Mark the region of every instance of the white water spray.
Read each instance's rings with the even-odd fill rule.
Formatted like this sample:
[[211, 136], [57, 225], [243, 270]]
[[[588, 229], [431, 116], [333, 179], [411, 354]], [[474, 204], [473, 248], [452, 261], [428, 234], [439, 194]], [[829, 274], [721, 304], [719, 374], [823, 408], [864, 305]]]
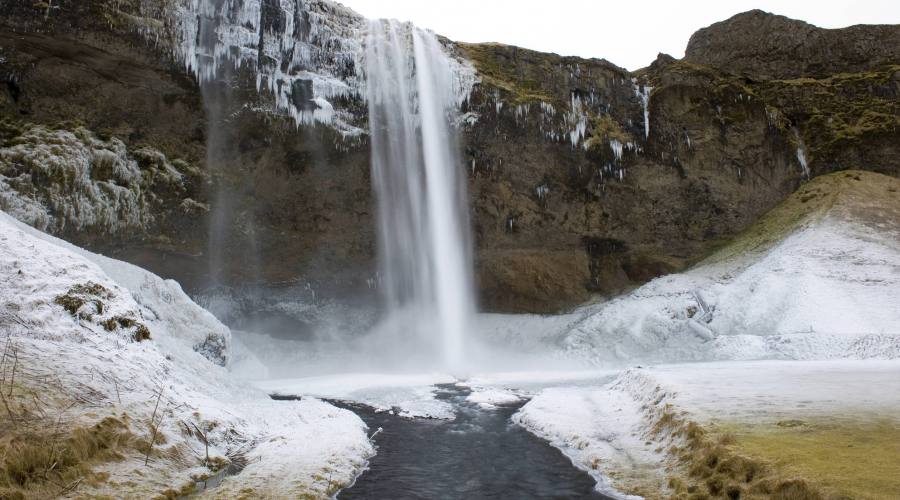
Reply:
[[400, 343], [416, 345], [419, 357], [434, 354], [446, 369], [456, 372], [464, 369], [465, 337], [471, 326], [474, 308], [466, 193], [457, 137], [449, 119], [457, 112], [458, 94], [452, 70], [455, 64], [433, 34], [393, 21], [372, 21], [367, 39], [366, 59], [373, 180], [379, 207], [379, 243], [383, 290], [389, 311], [388, 324]]

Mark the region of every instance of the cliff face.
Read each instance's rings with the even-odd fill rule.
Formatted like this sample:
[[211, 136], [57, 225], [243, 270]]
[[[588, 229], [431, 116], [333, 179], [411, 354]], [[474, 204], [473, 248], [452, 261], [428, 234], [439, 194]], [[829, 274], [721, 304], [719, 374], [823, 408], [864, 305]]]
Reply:
[[604, 61], [574, 59], [495, 45], [463, 46], [463, 53], [473, 61], [482, 79], [471, 102], [480, 119], [467, 133], [483, 302], [494, 309], [548, 311], [586, 299], [591, 293], [612, 294], [686, 266], [733, 236], [810, 178], [836, 170], [858, 168], [900, 176], [900, 43], [898, 26], [860, 26], [830, 31], [755, 10], [703, 29], [692, 37], [684, 61], [662, 55], [647, 68], [631, 74]]
[[[639, 78], [602, 61], [581, 61], [507, 47], [466, 47], [480, 73], [490, 75], [476, 91], [471, 104], [481, 118], [468, 130], [466, 142], [472, 168], [472, 189], [479, 253], [478, 267], [485, 303], [497, 309], [549, 311], [587, 299], [591, 293], [612, 294], [681, 268], [750, 222], [796, 188], [804, 175], [788, 136], [769, 121], [764, 103], [739, 97], [743, 89], [712, 74], [688, 79], [665, 67]], [[526, 91], [507, 82], [530, 82], [538, 87]], [[504, 68], [506, 80], [492, 74], [492, 63]]]
[[[196, 290], [211, 284], [299, 284], [316, 288], [320, 297], [362, 290], [374, 275], [374, 235], [365, 111], [350, 32], [365, 28], [361, 17], [323, 0], [284, 7], [263, 0], [256, 18], [239, 22], [249, 9], [232, 12], [234, 40], [209, 50], [209, 58], [186, 56], [180, 48], [191, 33], [202, 41], [203, 19], [184, 15], [182, 2], [156, 0], [4, 4], [0, 26], [0, 141], [0, 202], [5, 210], [54, 230], [74, 242], [136, 262]], [[463, 109], [462, 131], [476, 242], [476, 263], [483, 307], [493, 310], [547, 312], [573, 307], [597, 294], [609, 295], [687, 266], [741, 230], [811, 177], [838, 169], [861, 168], [898, 176], [900, 61], [895, 26], [827, 30], [753, 11], [700, 31], [692, 38], [683, 62], [664, 56], [634, 75], [605, 61], [563, 57], [500, 45], [459, 45], [450, 48], [474, 65], [479, 79]], [[229, 53], [243, 63], [218, 78], [204, 77], [212, 62], [224, 68]], [[42, 168], [52, 156], [61, 165], [84, 165], [73, 170]], [[65, 192], [80, 192], [83, 203], [68, 207]], [[210, 277], [210, 266], [226, 270]]]
[[[54, 1], [52, 8], [22, 3], [5, 4], [0, 37], [0, 136], [4, 153], [0, 157], [6, 202], [2, 208], [24, 219], [36, 220], [35, 208], [15, 210], [22, 198], [46, 207], [47, 228], [77, 244], [146, 266], [197, 291], [215, 283], [229, 285], [310, 282], [328, 290], [362, 288], [373, 271], [374, 250], [367, 143], [344, 136], [351, 125], [332, 127], [314, 125], [323, 112], [312, 96], [295, 95], [297, 113], [279, 111], [277, 97], [267, 90], [257, 92], [257, 64], [245, 64], [220, 78], [198, 83], [205, 66], [179, 53], [180, 21], [177, 2], [149, 1]], [[116, 177], [96, 159], [114, 149], [110, 142], [85, 148], [79, 136], [117, 142], [118, 163], [132, 169], [132, 180]], [[72, 164], [74, 150], [83, 154], [78, 172], [59, 172], [56, 178], [39, 175], [36, 167], [51, 158], [62, 164]], [[158, 168], [144, 157], [151, 155], [174, 168], [171, 183], [147, 184]], [[308, 71], [309, 78], [298, 78], [296, 87], [306, 91], [326, 80]], [[81, 223], [89, 212], [99, 212], [116, 224]], [[359, 99], [335, 99], [335, 107], [360, 108]], [[63, 195], [72, 189], [87, 192], [79, 204]], [[62, 136], [53, 143], [28, 135], [37, 128], [46, 136]], [[129, 198], [107, 192], [126, 186]], [[227, 221], [220, 232], [212, 230], [216, 218]], [[213, 265], [226, 271], [211, 277]], [[35, 155], [35, 150], [46, 146], [46, 156]]]

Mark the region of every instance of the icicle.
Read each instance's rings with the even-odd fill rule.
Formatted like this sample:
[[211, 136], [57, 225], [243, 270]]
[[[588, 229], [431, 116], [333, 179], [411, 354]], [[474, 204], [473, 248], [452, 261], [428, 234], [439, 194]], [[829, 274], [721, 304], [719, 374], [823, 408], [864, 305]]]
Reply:
[[614, 155], [616, 161], [621, 161], [623, 154], [623, 147], [622, 143], [615, 139], [611, 139], [609, 142], [609, 145]]
[[797, 160], [801, 167], [803, 175], [806, 179], [810, 179], [810, 170], [808, 166], [806, 154], [806, 150], [805, 145], [800, 135], [798, 130], [794, 127], [793, 131], [795, 138], [797, 142], [796, 155]]
[[644, 120], [645, 139], [649, 138], [650, 125], [649, 114], [649, 109], [650, 95], [653, 89], [654, 88], [646, 85], [639, 86], [636, 79], [632, 79], [634, 93], [640, 100], [642, 105]]

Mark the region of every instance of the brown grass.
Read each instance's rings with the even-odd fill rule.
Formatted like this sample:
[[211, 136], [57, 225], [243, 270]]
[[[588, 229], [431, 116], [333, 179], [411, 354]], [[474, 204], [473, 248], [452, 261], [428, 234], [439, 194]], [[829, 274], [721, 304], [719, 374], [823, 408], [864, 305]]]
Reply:
[[817, 486], [794, 476], [767, 460], [744, 453], [735, 434], [705, 428], [677, 413], [671, 405], [666, 405], [654, 417], [651, 433], [655, 439], [661, 441], [671, 438], [675, 443], [668, 449], [675, 462], [668, 483], [669, 493], [666, 498], [690, 500], [711, 499], [745, 499], [768, 498], [782, 500], [823, 500], [827, 498]]
[[869, 421], [862, 419], [851, 421], [832, 420], [797, 423], [790, 426], [776, 425], [757, 425], [737, 431], [739, 448], [741, 452], [771, 463], [779, 469], [814, 482], [831, 496], [875, 500], [900, 497], [900, 427], [899, 423], [887, 420]]
[[[0, 499], [43, 499], [71, 495], [83, 496], [89, 492], [133, 490], [122, 483], [115, 483], [103, 467], [126, 459], [130, 460], [148, 455], [161, 463], [172, 463], [187, 468], [184, 450], [176, 446], [163, 447], [167, 441], [160, 432], [151, 447], [145, 420], [134, 420], [125, 414], [108, 414], [96, 409], [108, 404], [103, 395], [79, 383], [67, 383], [58, 377], [35, 368], [36, 353], [25, 351], [11, 337], [0, 345], [0, 474]], [[141, 471], [136, 469], [135, 474], [141, 475]]]
[[67, 431], [46, 421], [42, 422], [33, 420], [27, 425], [21, 421], [15, 426], [5, 426], [0, 442], [0, 498], [45, 498], [54, 497], [74, 490], [83, 482], [98, 484], [109, 478], [106, 474], [93, 472], [92, 467], [101, 463], [122, 460], [124, 451], [133, 449], [134, 437], [125, 420], [108, 417], [92, 426], [75, 428]]
[[102, 320], [94, 316], [102, 316], [106, 308], [106, 302], [114, 297], [111, 291], [99, 284], [91, 282], [74, 285], [64, 294], [55, 297], [54, 303], [64, 308], [70, 315], [90, 321], [96, 320], [106, 330], [110, 332], [120, 329], [130, 330], [132, 340], [139, 342], [151, 339], [151, 334], [148, 327], [134, 318], [120, 315]]

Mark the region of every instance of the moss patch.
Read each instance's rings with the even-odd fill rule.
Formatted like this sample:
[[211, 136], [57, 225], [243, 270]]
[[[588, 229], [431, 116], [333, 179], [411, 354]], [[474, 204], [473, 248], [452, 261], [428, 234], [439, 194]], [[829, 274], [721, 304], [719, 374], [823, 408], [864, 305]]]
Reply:
[[605, 149], [611, 140], [616, 140], [623, 145], [634, 140], [611, 115], [604, 114], [591, 118], [591, 133], [586, 142], [589, 149], [594, 151], [599, 150], [605, 151]]
[[93, 321], [103, 327], [106, 331], [111, 332], [122, 329], [129, 331], [133, 340], [139, 342], [151, 339], [151, 334], [148, 327], [136, 319], [125, 315], [118, 315], [102, 319], [107, 307], [106, 302], [114, 298], [113, 293], [105, 287], [96, 283], [88, 282], [72, 286], [65, 294], [55, 297], [54, 303], [61, 306], [73, 317], [82, 318], [89, 321]]
[[651, 413], [651, 438], [666, 445], [671, 461], [669, 468], [668, 491], [651, 493], [647, 498], [712, 499], [836, 500], [850, 498], [868, 500], [893, 498], [892, 493], [900, 490], [900, 478], [896, 468], [900, 460], [900, 420], [895, 418], [875, 420], [865, 416], [850, 416], [839, 418], [820, 418], [815, 421], [791, 419], [765, 423], [731, 422], [703, 425], [693, 422], [669, 404]]
[[831, 157], [847, 146], [865, 137], [900, 133], [900, 103], [894, 96], [892, 77], [900, 68], [895, 65], [871, 71], [856, 73], [843, 73], [820, 79], [804, 78], [789, 80], [774, 80], [754, 85], [755, 90], [768, 102], [778, 107], [796, 123], [801, 130], [811, 160]]
[[121, 316], [115, 316], [117, 317], [110, 318], [101, 323], [107, 331], [113, 331], [118, 328], [133, 329], [132, 338], [138, 342], [149, 340], [151, 336], [149, 329], [143, 324], [132, 318]]
[[[87, 319], [91, 319], [94, 314], [103, 314], [105, 307], [105, 301], [111, 299], [113, 296], [111, 292], [101, 285], [91, 282], [74, 285], [64, 294], [58, 296], [54, 299], [54, 303], [63, 307], [67, 312], [73, 316], [83, 316]], [[86, 304], [90, 306], [89, 310], [85, 309]]]
[[[465, 58], [473, 63], [483, 82], [508, 94], [504, 100], [514, 105], [539, 101], [554, 102], [551, 92], [544, 88], [543, 84], [538, 78], [530, 78], [515, 71], [516, 65], [508, 63], [503, 59], [509, 59], [512, 47], [496, 43], [470, 44], [459, 44]], [[545, 59], [538, 66], [542, 68], [546, 76], [559, 70], [549, 60], [550, 55], [546, 55]]]
[[705, 428], [683, 416], [668, 405], [657, 415], [652, 431], [657, 440], [664, 441], [668, 436], [674, 440], [668, 452], [675, 462], [668, 483], [669, 492], [665, 495], [649, 495], [653, 497], [690, 500], [717, 499], [763, 498], [785, 500], [824, 500], [828, 498], [818, 486], [795, 476], [762, 458], [748, 455], [738, 445], [734, 435], [714, 428]]
[[682, 61], [671, 61], [657, 71], [649, 70], [641, 75], [660, 91], [684, 85], [702, 89], [708, 94], [713, 105], [719, 104], [719, 118], [724, 126], [746, 119], [747, 107], [733, 105], [735, 101], [746, 103], [764, 103], [767, 112], [770, 126], [783, 134], [786, 140], [799, 146], [791, 129], [798, 130], [805, 146], [808, 162], [822, 165], [813, 171], [834, 170], [834, 163], [847, 148], [859, 146], [861, 142], [896, 139], [900, 131], [900, 102], [897, 98], [896, 75], [900, 69], [900, 65], [887, 65], [863, 72], [834, 74], [826, 78], [805, 78], [759, 81], [728, 74], [703, 65]]

